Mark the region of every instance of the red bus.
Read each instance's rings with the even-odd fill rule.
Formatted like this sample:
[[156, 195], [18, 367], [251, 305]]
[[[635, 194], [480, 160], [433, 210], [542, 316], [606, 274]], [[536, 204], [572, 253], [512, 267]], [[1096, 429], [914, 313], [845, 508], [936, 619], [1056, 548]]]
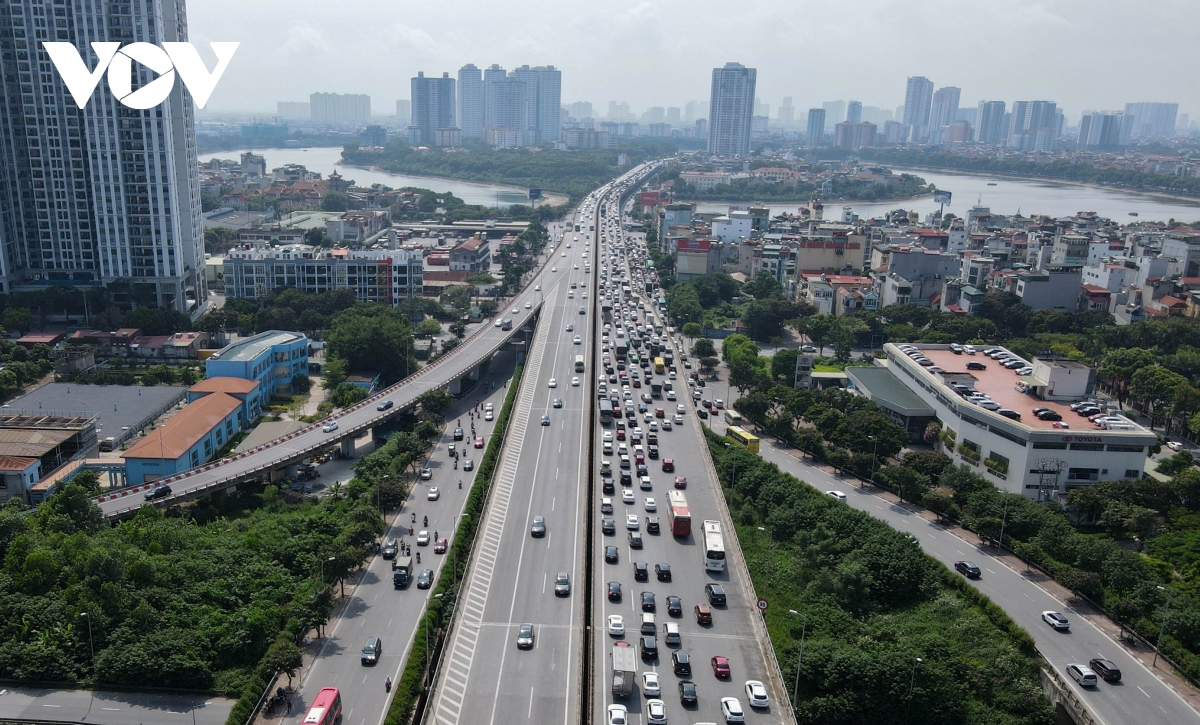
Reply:
[[335, 688], [322, 688], [316, 696], [303, 721], [303, 725], [333, 725], [341, 720], [342, 713], [342, 703], [339, 690]]
[[673, 535], [681, 537], [689, 536], [691, 529], [691, 521], [689, 508], [683, 491], [677, 490], [668, 490], [668, 519]]

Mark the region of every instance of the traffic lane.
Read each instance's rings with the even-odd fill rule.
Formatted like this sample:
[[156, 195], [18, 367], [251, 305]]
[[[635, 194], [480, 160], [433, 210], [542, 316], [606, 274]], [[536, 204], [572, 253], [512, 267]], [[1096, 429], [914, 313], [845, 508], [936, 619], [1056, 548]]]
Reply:
[[[969, 582], [991, 598], [1019, 625], [1031, 634], [1041, 652], [1099, 719], [1110, 725], [1120, 725], [1144, 722], [1200, 722], [1200, 715], [1123, 648], [1088, 619], [991, 555], [984, 547], [972, 546], [952, 533], [900, 506], [800, 461], [771, 445], [764, 445], [765, 457], [820, 490], [840, 490], [847, 494], [847, 503], [915, 536], [927, 552], [949, 567], [957, 560], [972, 560], [983, 569], [984, 577]], [[1066, 665], [1075, 662], [1086, 664], [1094, 656], [1113, 660], [1122, 671], [1122, 684], [1103, 683], [1095, 689], [1082, 688], [1064, 673]], [[1072, 627], [1069, 633], [1055, 631], [1041, 620], [1041, 611], [1062, 611], [1071, 621]]]
[[[345, 722], [351, 722], [349, 710], [356, 710], [363, 723], [376, 723], [385, 715], [388, 698], [382, 684], [387, 675], [397, 681], [432, 589], [420, 591], [414, 583], [404, 590], [396, 590], [392, 584], [391, 562], [377, 555], [372, 557], [315, 660], [303, 675], [290, 721], [297, 722], [303, 717], [312, 697], [321, 687], [334, 686], [341, 688], [348, 712]], [[423, 516], [429, 516], [430, 535], [443, 519], [448, 522], [443, 536], [450, 538], [454, 515], [461, 512], [470, 489], [464, 476], [464, 489], [439, 484], [442, 495], [436, 503], [426, 500], [428, 486], [413, 486], [406, 510], [394, 518], [385, 537], [403, 538], [414, 551], [414, 577], [423, 569], [432, 569], [436, 581], [447, 567], [447, 556], [433, 554], [433, 545], [417, 548], [415, 538], [407, 533], [412, 513], [419, 513], [414, 532], [423, 528]], [[383, 654], [378, 665], [363, 668], [360, 657], [361, 649], [370, 635], [383, 638]], [[502, 386], [489, 392], [484, 401], [500, 407], [508, 390]], [[452, 437], [457, 420], [447, 425], [439, 442], [442, 451]], [[506, 354], [510, 359], [501, 364], [499, 371], [510, 375], [515, 363], [511, 354]], [[423, 553], [421, 564], [415, 563], [415, 554]], [[425, 483], [442, 483], [436, 472], [433, 480]], [[488, 434], [494, 427], [494, 422], [486, 422]], [[472, 483], [475, 475], [473, 470], [469, 475]]]
[[6, 687], [0, 700], [0, 719], [16, 721], [55, 721], [96, 723], [100, 725], [139, 725], [146, 722], [162, 723], [170, 725], [222, 725], [236, 701], [228, 699], [194, 695], [110, 692], [82, 690], [62, 690], [16, 687]]

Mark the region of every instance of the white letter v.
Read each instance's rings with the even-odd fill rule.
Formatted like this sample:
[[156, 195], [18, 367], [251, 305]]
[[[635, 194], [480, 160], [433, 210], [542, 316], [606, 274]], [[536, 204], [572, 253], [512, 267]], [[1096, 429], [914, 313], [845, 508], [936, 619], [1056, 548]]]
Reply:
[[83, 109], [119, 48], [120, 42], [94, 42], [90, 44], [98, 60], [94, 70], [89, 72], [75, 46], [68, 42], [43, 42], [43, 46], [79, 108]]

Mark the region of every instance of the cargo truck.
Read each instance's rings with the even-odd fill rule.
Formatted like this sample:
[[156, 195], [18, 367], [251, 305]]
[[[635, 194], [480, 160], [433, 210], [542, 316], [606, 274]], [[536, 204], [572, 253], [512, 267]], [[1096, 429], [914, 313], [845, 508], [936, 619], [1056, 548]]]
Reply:
[[393, 584], [395, 589], [400, 589], [407, 588], [411, 581], [412, 561], [412, 557], [408, 556], [399, 556], [392, 560]]
[[652, 398], [661, 398], [663, 386], [661, 382], [652, 382], [651, 384]]
[[626, 698], [632, 694], [637, 674], [638, 663], [634, 648], [629, 646], [613, 646], [612, 651], [613, 677], [612, 684], [612, 694], [614, 698]]

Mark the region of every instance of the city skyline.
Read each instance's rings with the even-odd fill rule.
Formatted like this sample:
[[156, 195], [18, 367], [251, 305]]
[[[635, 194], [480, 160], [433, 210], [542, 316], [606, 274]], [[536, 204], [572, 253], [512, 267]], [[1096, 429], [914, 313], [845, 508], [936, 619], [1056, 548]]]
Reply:
[[[963, 108], [991, 99], [1053, 98], [1076, 124], [1084, 110], [1121, 110], [1128, 101], [1178, 101], [1181, 112], [1196, 118], [1200, 105], [1200, 89], [1179, 83], [1172, 69], [1200, 66], [1200, 51], [1184, 34], [1190, 20], [1200, 19], [1200, 6], [1173, 0], [1133, 8], [1003, 0], [980, 7], [940, 2], [897, 4], [868, 0], [851, 21], [840, 8], [812, 2], [785, 3], [767, 0], [740, 9], [735, 17], [713, 2], [686, 4], [672, 0], [613, 11], [579, 3], [557, 6], [553, 16], [531, 3], [506, 3], [501, 7], [466, 1], [451, 14], [441, 5], [399, 8], [373, 0], [357, 0], [348, 11], [329, 16], [326, 4], [310, 1], [252, 4], [213, 0], [188, 7], [191, 41], [238, 40], [243, 45], [209, 102], [211, 111], [271, 111], [279, 100], [301, 101], [318, 90], [371, 94], [380, 110], [405, 97], [409, 79], [420, 70], [452, 73], [473, 59], [471, 48], [487, 47], [489, 59], [506, 67], [553, 64], [564, 73], [563, 102], [587, 101], [602, 110], [609, 100], [628, 101], [636, 108], [677, 106], [708, 97], [709, 70], [732, 60], [758, 69], [758, 96], [776, 108], [782, 97], [793, 96], [797, 116], [829, 99], [854, 98], [865, 104], [893, 108], [903, 103], [904, 79], [922, 74], [941, 86], [961, 87]], [[920, 58], [905, 52], [898, 63], [892, 54], [903, 51], [901, 44], [949, 21], [960, 27], [986, 28], [987, 38], [1009, 38], [1020, 62], [997, 63], [994, 55], [969, 52], [976, 42], [967, 37], [943, 39]], [[1094, 47], [1128, 47], [1129, 37], [1156, 37], [1133, 52], [1095, 55]], [[712, 15], [721, 16], [725, 37], [716, 44], [701, 30]], [[844, 53], [844, 31], [852, 28], [863, 53]], [[1090, 58], [1082, 77], [1076, 60]], [[805, 43], [794, 43], [794, 34], [804, 32]]]

